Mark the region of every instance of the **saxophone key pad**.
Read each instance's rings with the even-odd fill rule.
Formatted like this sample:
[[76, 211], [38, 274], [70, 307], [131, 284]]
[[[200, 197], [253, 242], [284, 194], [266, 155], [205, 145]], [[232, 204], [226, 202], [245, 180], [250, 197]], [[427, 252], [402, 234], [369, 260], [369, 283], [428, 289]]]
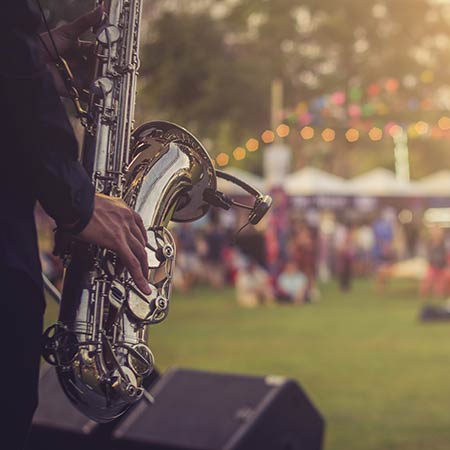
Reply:
[[147, 319], [151, 315], [154, 308], [152, 305], [158, 296], [158, 289], [154, 286], [150, 285], [152, 291], [150, 295], [146, 296], [140, 292], [137, 288], [133, 286], [128, 293], [127, 304], [129, 310], [136, 319], [143, 321]]
[[135, 345], [129, 350], [128, 357], [128, 362], [130, 366], [137, 376], [141, 376], [141, 377], [149, 375], [153, 371], [154, 365], [154, 357], [149, 347], [144, 344], [140, 343]]
[[111, 284], [109, 291], [108, 297], [109, 301], [112, 305], [118, 309], [120, 308], [125, 300], [126, 296], [126, 290], [124, 286], [119, 282], [115, 279]]
[[120, 30], [117, 26], [110, 24], [101, 27], [96, 36], [98, 42], [104, 45], [108, 45], [112, 44], [116, 42], [120, 39], [121, 35]]

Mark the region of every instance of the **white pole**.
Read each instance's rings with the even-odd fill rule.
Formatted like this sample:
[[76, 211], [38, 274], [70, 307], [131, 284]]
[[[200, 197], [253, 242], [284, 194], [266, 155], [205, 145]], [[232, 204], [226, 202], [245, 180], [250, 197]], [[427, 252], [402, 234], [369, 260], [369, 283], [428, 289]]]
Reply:
[[398, 181], [406, 182], [410, 182], [410, 173], [409, 156], [408, 141], [407, 134], [402, 127], [399, 132], [395, 133], [393, 137], [394, 145], [395, 166], [396, 176]]

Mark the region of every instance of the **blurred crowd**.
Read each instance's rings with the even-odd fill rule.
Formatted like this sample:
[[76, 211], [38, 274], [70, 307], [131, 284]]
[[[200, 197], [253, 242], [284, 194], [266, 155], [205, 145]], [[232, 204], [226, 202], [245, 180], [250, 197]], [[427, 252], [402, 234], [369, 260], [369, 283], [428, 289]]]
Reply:
[[[238, 303], [245, 308], [279, 303], [300, 305], [320, 301], [319, 285], [335, 278], [342, 291], [351, 290], [354, 277], [372, 277], [376, 288], [382, 290], [391, 277], [398, 274], [417, 278], [421, 294], [426, 298], [433, 296], [445, 298], [450, 295], [450, 264], [447, 230], [437, 226], [424, 226], [422, 217], [406, 209], [401, 210], [385, 207], [364, 213], [350, 210], [340, 211], [312, 208], [295, 208], [282, 190], [273, 190], [274, 204], [268, 216], [257, 226], [246, 225], [247, 213], [243, 210], [213, 210], [198, 222], [175, 224], [170, 229], [176, 243], [176, 263], [173, 283], [176, 290], [187, 293], [197, 285], [209, 285], [216, 289], [234, 285]], [[62, 264], [53, 254], [53, 228], [50, 219], [38, 208], [36, 212], [43, 271], [58, 288], [61, 284]]]

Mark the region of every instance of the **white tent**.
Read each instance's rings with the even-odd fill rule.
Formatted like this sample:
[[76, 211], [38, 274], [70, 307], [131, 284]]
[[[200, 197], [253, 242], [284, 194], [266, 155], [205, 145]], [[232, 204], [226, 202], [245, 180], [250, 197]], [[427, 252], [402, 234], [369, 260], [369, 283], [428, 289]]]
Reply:
[[313, 167], [306, 167], [293, 173], [286, 177], [284, 188], [289, 195], [321, 195], [325, 194], [338, 195], [345, 195], [347, 192], [346, 185], [346, 181], [342, 178]]
[[418, 189], [412, 183], [399, 181], [393, 172], [383, 168], [376, 168], [359, 176], [355, 177], [348, 181], [348, 189], [352, 195], [361, 196], [399, 196], [418, 195]]
[[[265, 186], [265, 182], [263, 178], [252, 173], [238, 168], [230, 167], [223, 171], [236, 177], [249, 184], [253, 187], [263, 192], [266, 190]], [[246, 192], [241, 188], [232, 183], [222, 179], [218, 177], [217, 182], [218, 186], [218, 190], [224, 193], [229, 195], [233, 195], [246, 194]]]
[[437, 196], [450, 196], [450, 170], [441, 170], [419, 180], [414, 183], [416, 187], [422, 195]]

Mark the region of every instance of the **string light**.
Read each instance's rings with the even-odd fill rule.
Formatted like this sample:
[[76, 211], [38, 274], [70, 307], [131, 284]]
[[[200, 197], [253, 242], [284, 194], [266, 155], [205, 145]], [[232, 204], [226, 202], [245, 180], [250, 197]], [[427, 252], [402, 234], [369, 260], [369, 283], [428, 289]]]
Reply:
[[309, 126], [304, 126], [300, 132], [301, 137], [305, 140], [309, 140], [313, 138], [315, 133], [313, 128]]
[[388, 132], [391, 137], [394, 137], [402, 133], [402, 128], [401, 126], [397, 124], [393, 124], [393, 125], [389, 127]]
[[259, 143], [257, 139], [251, 138], [247, 140], [246, 146], [247, 150], [251, 152], [257, 151], [259, 147]]
[[446, 116], [443, 116], [439, 119], [438, 124], [439, 128], [442, 130], [449, 130], [450, 128], [450, 118]]
[[421, 81], [426, 84], [429, 84], [433, 82], [434, 80], [434, 75], [432, 71], [430, 70], [425, 70], [420, 76]]
[[238, 160], [243, 160], [246, 156], [246, 150], [242, 147], [236, 147], [234, 151], [233, 152], [233, 156], [235, 160], [240, 161]]
[[274, 141], [275, 137], [275, 135], [273, 131], [269, 130], [265, 130], [262, 134], [261, 137], [262, 141], [266, 144], [272, 143]]
[[216, 161], [219, 166], [224, 166], [228, 165], [229, 161], [229, 157], [225, 152], [224, 154], [223, 152], [216, 156]]
[[399, 85], [399, 81], [393, 78], [391, 78], [387, 80], [385, 84], [385, 89], [389, 92], [394, 92], [398, 89]]
[[290, 128], [288, 125], [284, 124], [281, 124], [277, 127], [276, 131], [278, 135], [278, 136], [283, 138], [288, 136], [290, 132]]
[[407, 133], [410, 138], [416, 138], [418, 137], [418, 133], [416, 127], [417, 124], [412, 124], [408, 126]]
[[[437, 125], [432, 126], [426, 122], [421, 120], [415, 123], [410, 124], [405, 130], [410, 138], [428, 134], [434, 139], [445, 138], [450, 138], [450, 117], [443, 116], [438, 120]], [[404, 131], [401, 125], [394, 122], [389, 122], [385, 125], [384, 134], [381, 128], [377, 127], [372, 127], [368, 132], [368, 137], [373, 141], [380, 141], [385, 133], [394, 138]], [[259, 149], [259, 141], [255, 138], [251, 138], [246, 141], [245, 147], [236, 147], [232, 153], [234, 159], [238, 161], [245, 159], [247, 150], [253, 152]], [[361, 131], [355, 128], [350, 128], [345, 132], [345, 136], [348, 142], [357, 142], [361, 137]], [[299, 131], [299, 135], [305, 140], [311, 140], [315, 135], [315, 129], [310, 126], [305, 126]], [[325, 142], [331, 142], [335, 140], [336, 136], [336, 131], [331, 128], [325, 128], [320, 135]], [[223, 152], [217, 155], [213, 162], [220, 166], [225, 166], [229, 164], [230, 160], [230, 156]], [[265, 130], [261, 135], [261, 140], [266, 144], [272, 143], [275, 139], [275, 133], [271, 130]], [[290, 128], [287, 124], [282, 124], [277, 127], [276, 132], [280, 137], [286, 137], [290, 132]]]
[[322, 139], [326, 142], [332, 142], [335, 138], [335, 132], [333, 129], [329, 128], [325, 128], [322, 133]]
[[369, 138], [373, 141], [379, 141], [381, 140], [383, 136], [383, 132], [380, 128], [376, 127], [374, 127], [370, 129], [368, 135], [369, 133]]
[[414, 126], [415, 130], [416, 131], [418, 135], [422, 135], [426, 134], [429, 130], [429, 126], [426, 122], [422, 121], [418, 121]]
[[354, 128], [351, 128], [347, 130], [345, 134], [346, 138], [349, 142], [355, 142], [359, 139], [360, 135], [360, 134], [358, 130]]

